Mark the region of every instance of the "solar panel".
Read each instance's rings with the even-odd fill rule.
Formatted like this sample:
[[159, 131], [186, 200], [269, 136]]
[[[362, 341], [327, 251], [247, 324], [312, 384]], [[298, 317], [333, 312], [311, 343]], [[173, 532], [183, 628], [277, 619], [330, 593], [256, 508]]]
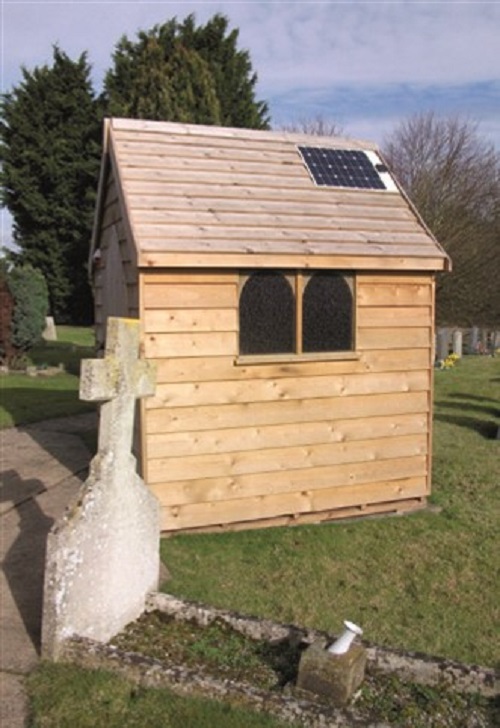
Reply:
[[344, 187], [363, 189], [388, 189], [382, 178], [379, 173], [386, 173], [387, 169], [383, 165], [374, 163], [364, 151], [313, 147], [306, 147], [298, 146], [299, 151], [315, 183], [319, 186]]

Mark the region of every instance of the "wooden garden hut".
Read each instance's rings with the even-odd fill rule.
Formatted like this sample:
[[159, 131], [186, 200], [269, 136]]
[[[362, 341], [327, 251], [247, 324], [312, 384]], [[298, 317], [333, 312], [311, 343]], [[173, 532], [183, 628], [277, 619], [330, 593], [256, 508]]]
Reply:
[[157, 394], [140, 403], [137, 441], [143, 478], [160, 501], [164, 531], [249, 527], [319, 521], [347, 516], [410, 510], [423, 505], [430, 491], [435, 272], [447, 269], [450, 262], [384, 164], [375, 145], [343, 138], [120, 119], [105, 122], [103, 155], [91, 255], [95, 293], [96, 338], [103, 343], [107, 315], [135, 317], [141, 320], [143, 356], [157, 363]]

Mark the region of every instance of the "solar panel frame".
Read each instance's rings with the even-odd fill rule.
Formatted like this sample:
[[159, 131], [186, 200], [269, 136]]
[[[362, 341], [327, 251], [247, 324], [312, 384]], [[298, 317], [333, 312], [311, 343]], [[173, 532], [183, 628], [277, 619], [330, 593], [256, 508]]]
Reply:
[[297, 148], [315, 184], [321, 187], [334, 187], [370, 190], [388, 190], [387, 186], [382, 179], [373, 162], [365, 151], [361, 150], [343, 149], [323, 147], [299, 146]]

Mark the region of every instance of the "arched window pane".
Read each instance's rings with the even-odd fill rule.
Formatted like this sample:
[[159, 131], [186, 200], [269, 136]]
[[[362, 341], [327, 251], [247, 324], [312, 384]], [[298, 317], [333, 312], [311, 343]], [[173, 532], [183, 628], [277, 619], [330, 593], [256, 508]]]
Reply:
[[347, 351], [353, 349], [353, 298], [351, 288], [346, 277], [337, 273], [321, 272], [312, 275], [308, 282], [303, 295], [303, 352]]
[[240, 295], [239, 310], [240, 354], [294, 353], [295, 350], [295, 302], [294, 293], [291, 286], [284, 275], [273, 272], [259, 272], [251, 275], [244, 285]]

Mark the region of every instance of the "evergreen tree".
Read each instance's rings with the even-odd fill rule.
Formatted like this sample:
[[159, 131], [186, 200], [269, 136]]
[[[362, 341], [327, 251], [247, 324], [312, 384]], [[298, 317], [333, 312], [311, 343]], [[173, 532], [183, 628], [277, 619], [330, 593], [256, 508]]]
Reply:
[[51, 312], [57, 321], [88, 322], [92, 316], [91, 292], [88, 284], [86, 267], [92, 223], [100, 153], [100, 122], [89, 78], [90, 70], [85, 53], [75, 62], [54, 46], [52, 66], [41, 66], [31, 72], [23, 68], [23, 80], [13, 91], [4, 95], [1, 102], [0, 146], [2, 201], [11, 212], [14, 222], [13, 237], [20, 251], [15, 257], [17, 264], [30, 264], [41, 272], [48, 284]]
[[228, 20], [217, 13], [205, 26], [196, 27], [194, 16], [190, 15], [182, 24], [174, 18], [162, 25], [157, 25], [148, 31], [139, 32], [135, 43], [124, 36], [117, 45], [113, 57], [114, 67], [107, 72], [103, 100], [108, 115], [254, 128], [268, 128], [267, 104], [255, 100], [256, 74], [253, 73], [248, 52], [237, 50], [238, 30], [227, 33]]
[[27, 351], [40, 341], [45, 325], [48, 303], [48, 289], [42, 274], [31, 266], [27, 265], [13, 268], [8, 274], [7, 283], [14, 302], [11, 327], [12, 333], [11, 341], [18, 353]]
[[194, 48], [208, 64], [213, 78], [221, 110], [221, 125], [226, 126], [261, 129], [269, 129], [268, 105], [264, 102], [255, 100], [255, 88], [257, 81], [257, 74], [252, 71], [252, 65], [248, 51], [237, 49], [239, 31], [235, 29], [228, 33], [228, 19], [217, 12], [204, 26], [196, 28], [194, 15], [189, 15], [180, 27], [181, 40], [186, 46]]

